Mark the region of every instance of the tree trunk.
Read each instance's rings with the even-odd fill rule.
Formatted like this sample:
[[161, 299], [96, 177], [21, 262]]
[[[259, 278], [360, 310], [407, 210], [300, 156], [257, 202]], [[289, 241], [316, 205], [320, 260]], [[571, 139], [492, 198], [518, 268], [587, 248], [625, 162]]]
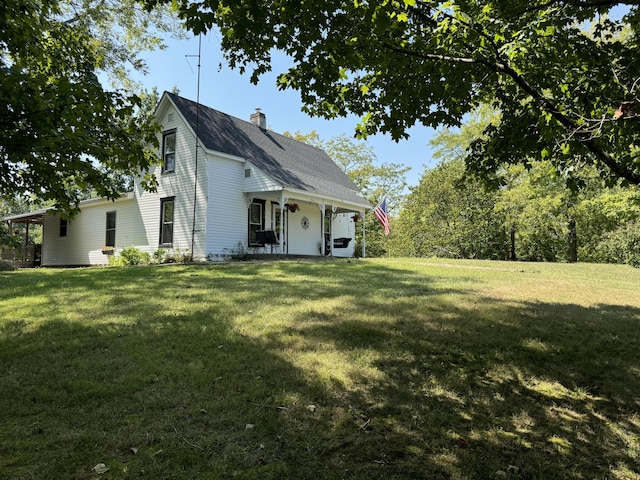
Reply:
[[515, 241], [516, 231], [514, 227], [512, 227], [510, 233], [510, 260], [515, 261], [516, 259]]
[[568, 262], [574, 263], [578, 261], [577, 252], [578, 245], [577, 244], [577, 232], [576, 223], [575, 219], [570, 219], [568, 225], [569, 230], [568, 235]]

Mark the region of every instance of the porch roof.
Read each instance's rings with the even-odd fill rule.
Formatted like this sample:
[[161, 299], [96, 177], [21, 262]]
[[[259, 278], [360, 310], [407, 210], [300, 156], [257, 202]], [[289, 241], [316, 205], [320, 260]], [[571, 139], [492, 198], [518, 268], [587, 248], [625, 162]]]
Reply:
[[20, 214], [12, 215], [4, 217], [3, 218], [4, 221], [8, 221], [15, 224], [17, 223], [22, 224], [42, 224], [44, 215], [50, 212], [54, 208], [48, 208]]
[[[56, 210], [55, 206], [37, 210], [24, 213], [6, 216], [1, 218], [2, 221], [8, 221], [13, 223], [30, 224], [42, 224], [44, 215], [49, 214], [54, 214]], [[86, 207], [92, 205], [96, 205], [107, 202], [113, 201], [104, 197], [90, 199], [84, 200], [79, 203], [79, 207]], [[135, 198], [134, 192], [125, 192], [117, 200], [131, 199]]]
[[306, 203], [319, 204], [324, 203], [327, 207], [330, 206], [336, 208], [336, 213], [359, 212], [372, 207], [369, 203], [361, 200], [357, 201], [353, 201], [353, 199], [336, 198], [329, 195], [319, 195], [301, 190], [289, 188], [283, 188], [279, 190], [267, 189], [261, 190], [243, 190], [243, 192], [251, 196], [255, 196], [261, 198], [265, 195], [279, 202], [281, 197], [285, 197], [286, 202], [291, 203], [295, 203], [299, 202]]

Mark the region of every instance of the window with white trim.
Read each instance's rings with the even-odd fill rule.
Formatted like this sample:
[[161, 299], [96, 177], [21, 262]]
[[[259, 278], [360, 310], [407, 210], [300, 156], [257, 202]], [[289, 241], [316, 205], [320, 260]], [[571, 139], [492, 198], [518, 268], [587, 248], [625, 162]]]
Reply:
[[174, 197], [168, 197], [170, 198], [161, 199], [161, 210], [160, 233], [160, 246], [172, 246], [173, 242], [174, 226], [174, 209], [175, 201]]
[[116, 222], [116, 211], [106, 212], [106, 229], [105, 246], [115, 247]]
[[256, 246], [260, 245], [258, 241], [257, 230], [264, 230], [264, 213], [265, 201], [255, 201], [250, 204], [249, 211], [249, 230], [248, 234], [250, 246]]
[[163, 133], [163, 167], [162, 169], [163, 173], [175, 172], [175, 165], [176, 157], [175, 159], [176, 151], [176, 131], [174, 128], [173, 130], [167, 131]]

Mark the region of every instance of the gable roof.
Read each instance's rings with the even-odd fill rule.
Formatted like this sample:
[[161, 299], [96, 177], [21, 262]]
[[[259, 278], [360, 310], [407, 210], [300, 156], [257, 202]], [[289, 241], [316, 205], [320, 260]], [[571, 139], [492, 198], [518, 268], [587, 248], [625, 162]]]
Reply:
[[[247, 121], [242, 120], [201, 104], [197, 112], [197, 103], [166, 91], [164, 95], [168, 97], [191, 127], [194, 132], [197, 130], [201, 141], [207, 149], [244, 158], [286, 187], [320, 195], [324, 195], [363, 207], [371, 207], [354, 183], [323, 150], [293, 139], [262, 128]], [[196, 121], [199, 114], [199, 128], [196, 129]]]

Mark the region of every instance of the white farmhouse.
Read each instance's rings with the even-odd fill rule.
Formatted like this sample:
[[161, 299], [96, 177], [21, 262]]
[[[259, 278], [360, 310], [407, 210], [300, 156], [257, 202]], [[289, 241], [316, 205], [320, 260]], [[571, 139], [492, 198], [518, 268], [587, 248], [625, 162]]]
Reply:
[[150, 253], [160, 249], [193, 253], [194, 259], [221, 259], [241, 249], [251, 252], [311, 256], [328, 255], [349, 257], [354, 255], [356, 228], [362, 228], [362, 222], [354, 222], [354, 216], [364, 218], [364, 210], [371, 207], [356, 186], [324, 151], [268, 130], [265, 115], [258, 111], [247, 122], [165, 91], [156, 110], [156, 119], [163, 126], [160, 140], [162, 163], [151, 172], [159, 179], [157, 192], [146, 192], [136, 182], [134, 190], [113, 201], [98, 199], [82, 202], [80, 213], [68, 223], [53, 210], [44, 210], [4, 218], [13, 223], [42, 223], [41, 266], [95, 265], [108, 263], [111, 246], [116, 255], [124, 247], [133, 246]]

